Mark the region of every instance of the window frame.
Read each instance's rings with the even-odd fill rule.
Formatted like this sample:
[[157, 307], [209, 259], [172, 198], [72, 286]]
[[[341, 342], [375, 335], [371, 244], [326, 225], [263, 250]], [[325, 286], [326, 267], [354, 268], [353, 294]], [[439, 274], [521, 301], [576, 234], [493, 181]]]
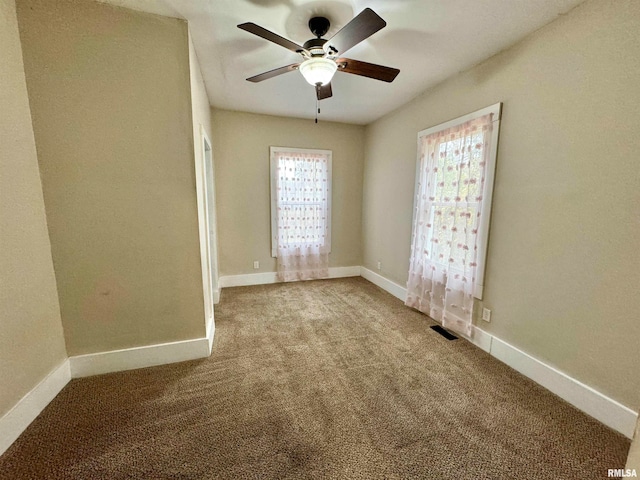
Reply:
[[474, 286], [474, 297], [481, 300], [483, 296], [485, 271], [488, 248], [490, 222], [498, 145], [502, 108], [502, 103], [500, 102], [476, 111], [428, 128], [417, 133], [417, 154], [412, 225], [415, 225], [418, 205], [417, 200], [419, 193], [419, 182], [421, 173], [421, 139], [426, 136], [464, 123], [489, 114], [493, 114], [493, 125], [490, 142], [488, 159], [485, 172], [485, 181], [482, 194], [483, 202], [482, 214], [478, 226], [477, 240], [478, 252], [477, 256], [476, 279]]
[[316, 154], [320, 154], [327, 155], [328, 181], [331, 195], [327, 196], [327, 225], [326, 244], [327, 252], [331, 254], [331, 234], [332, 212], [332, 150], [270, 146], [270, 185], [271, 207], [270, 211], [271, 219], [271, 256], [277, 259], [277, 242], [278, 238], [276, 213], [277, 211], [277, 180], [276, 176], [277, 168], [277, 153], [281, 153]]

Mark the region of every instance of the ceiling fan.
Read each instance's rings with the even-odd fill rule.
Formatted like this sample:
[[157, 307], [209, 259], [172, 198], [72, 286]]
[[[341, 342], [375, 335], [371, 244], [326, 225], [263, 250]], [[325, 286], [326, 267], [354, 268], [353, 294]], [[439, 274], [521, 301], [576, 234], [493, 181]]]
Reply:
[[327, 40], [322, 38], [330, 28], [330, 21], [324, 17], [314, 17], [310, 19], [308, 24], [311, 31], [316, 37], [307, 41], [301, 46], [268, 30], [253, 23], [244, 23], [237, 26], [241, 29], [284, 47], [301, 55], [304, 61], [271, 70], [246, 79], [251, 82], [259, 82], [295, 70], [299, 70], [307, 82], [315, 87], [318, 101], [332, 96], [331, 80], [336, 71], [363, 76], [387, 82], [392, 82], [401, 70], [393, 68], [341, 57], [346, 51], [369, 37], [386, 26], [386, 22], [371, 9], [366, 8], [339, 31], [331, 38]]

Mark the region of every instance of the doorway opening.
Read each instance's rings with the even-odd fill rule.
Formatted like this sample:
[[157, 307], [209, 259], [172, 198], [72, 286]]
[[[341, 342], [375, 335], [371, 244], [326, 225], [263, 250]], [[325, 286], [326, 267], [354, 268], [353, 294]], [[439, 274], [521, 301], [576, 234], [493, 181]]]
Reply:
[[215, 328], [214, 321], [214, 304], [219, 303], [218, 269], [217, 234], [216, 230], [215, 177], [211, 143], [204, 129], [200, 125], [201, 143], [201, 164], [199, 170], [198, 192], [200, 201], [198, 206], [199, 214], [203, 283], [206, 321], [206, 335], [211, 341], [213, 337], [211, 330]]

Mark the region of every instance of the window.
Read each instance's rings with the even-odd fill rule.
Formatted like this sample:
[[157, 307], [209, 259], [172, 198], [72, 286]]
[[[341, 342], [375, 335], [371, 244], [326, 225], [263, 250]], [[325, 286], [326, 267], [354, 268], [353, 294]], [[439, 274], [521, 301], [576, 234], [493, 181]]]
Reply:
[[471, 317], [474, 298], [482, 298], [484, 271], [501, 108], [500, 103], [468, 115], [425, 130], [418, 133], [418, 156], [416, 176], [416, 194], [414, 208], [414, 219], [407, 299], [406, 304], [416, 308], [449, 327], [462, 333], [470, 333]]
[[328, 150], [316, 150], [296, 148], [271, 147], [271, 212], [272, 234], [272, 256], [277, 257], [283, 252], [301, 248], [314, 249], [319, 253], [328, 254], [331, 248], [331, 174], [332, 152]]
[[484, 132], [480, 130], [465, 136], [463, 132], [446, 135], [434, 148], [434, 153], [437, 160], [431, 175], [432, 192], [429, 198], [429, 210], [427, 228], [432, 230], [432, 241], [428, 243], [424, 254], [434, 262], [447, 265], [454, 269], [463, 270], [465, 265], [473, 262], [475, 253], [468, 245], [476, 246], [477, 234], [476, 221], [479, 217], [482, 198], [481, 186], [482, 172], [484, 165], [483, 147], [484, 141]]

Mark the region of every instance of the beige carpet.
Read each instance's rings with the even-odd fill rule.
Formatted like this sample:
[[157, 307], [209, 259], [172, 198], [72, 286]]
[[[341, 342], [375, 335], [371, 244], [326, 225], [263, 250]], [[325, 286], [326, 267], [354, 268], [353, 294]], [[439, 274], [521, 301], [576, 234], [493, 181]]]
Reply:
[[623, 468], [630, 442], [463, 340], [448, 341], [429, 328], [432, 322], [362, 278], [224, 289], [217, 311], [214, 353], [209, 359], [72, 381], [0, 459], [0, 479], [97, 479], [330, 478], [343, 479], [408, 478], [441, 479], [605, 479], [608, 468]]

